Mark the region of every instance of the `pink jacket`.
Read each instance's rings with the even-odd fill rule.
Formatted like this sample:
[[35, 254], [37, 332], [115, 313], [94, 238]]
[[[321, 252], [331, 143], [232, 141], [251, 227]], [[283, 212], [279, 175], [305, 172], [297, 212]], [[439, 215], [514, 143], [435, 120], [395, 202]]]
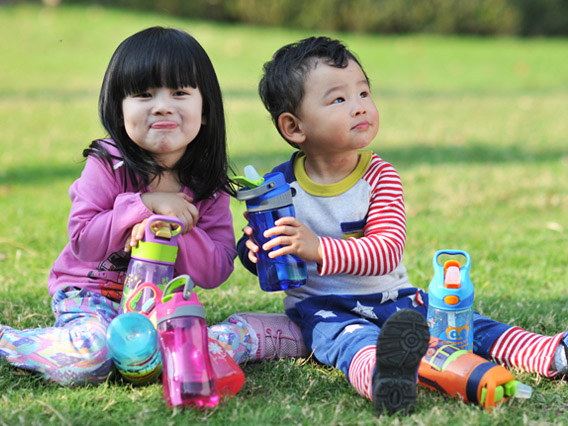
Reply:
[[[141, 192], [135, 192], [129, 182], [126, 192], [123, 188], [125, 171], [120, 160], [113, 160], [113, 170], [107, 163], [89, 155], [80, 178], [71, 185], [69, 192], [72, 203], [68, 225], [69, 241], [53, 265], [48, 280], [48, 288], [50, 295], [63, 288], [71, 286], [102, 294], [114, 300], [120, 299], [127, 263], [123, 248], [133, 226], [152, 215], [141, 200]], [[175, 275], [188, 274], [199, 287], [214, 288], [226, 281], [232, 271], [236, 251], [232, 217], [229, 207], [230, 196], [223, 192], [218, 192], [213, 197], [195, 203], [200, 215], [197, 225], [189, 232], [178, 238], [179, 251], [175, 267]], [[107, 149], [112, 155], [121, 158], [119, 153], [110, 139], [107, 143]], [[189, 189], [183, 188], [187, 194], [192, 195]], [[151, 190], [147, 187], [143, 192]]]

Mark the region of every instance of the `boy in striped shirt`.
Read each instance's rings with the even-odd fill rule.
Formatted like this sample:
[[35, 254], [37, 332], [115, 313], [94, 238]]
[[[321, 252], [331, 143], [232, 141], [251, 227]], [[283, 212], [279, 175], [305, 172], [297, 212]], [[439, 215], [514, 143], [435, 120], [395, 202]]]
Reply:
[[[416, 396], [416, 369], [428, 346], [429, 335], [426, 321], [427, 294], [410, 284], [402, 260], [406, 235], [405, 211], [401, 181], [395, 168], [367, 149], [379, 130], [379, 115], [371, 95], [368, 79], [358, 60], [341, 42], [324, 37], [312, 37], [280, 48], [264, 67], [264, 75], [259, 84], [260, 96], [281, 136], [297, 150], [290, 160], [272, 170], [282, 172], [293, 189], [296, 217], [281, 218], [263, 235], [273, 238], [262, 247], [268, 251], [280, 245], [269, 257], [292, 253], [308, 263], [308, 281], [304, 286], [287, 290], [284, 302], [287, 315], [299, 326], [306, 346], [320, 362], [341, 369], [356, 390], [373, 401], [377, 412], [412, 411]], [[567, 365], [562, 335], [541, 336], [491, 320], [475, 313], [474, 353], [543, 375], [552, 376]], [[252, 229], [245, 226], [245, 234], [238, 244], [239, 257], [247, 269], [254, 273], [258, 248], [251, 239]]]

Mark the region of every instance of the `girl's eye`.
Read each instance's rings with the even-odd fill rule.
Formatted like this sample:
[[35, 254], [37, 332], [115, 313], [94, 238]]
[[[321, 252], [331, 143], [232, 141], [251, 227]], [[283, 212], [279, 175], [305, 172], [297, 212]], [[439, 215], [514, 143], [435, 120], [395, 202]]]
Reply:
[[339, 97], [335, 99], [331, 102], [334, 104], [338, 103], [342, 103], [346, 101], [345, 100], [343, 97]]
[[365, 98], [369, 96], [369, 92], [368, 91], [365, 91], [361, 92], [360, 96], [361, 98]]
[[189, 94], [187, 91], [181, 90], [177, 90], [179, 91], [174, 92], [174, 96], [185, 96]]
[[133, 94], [132, 97], [139, 98], [150, 98], [151, 96], [152, 95], [148, 92], [143, 92], [141, 93]]

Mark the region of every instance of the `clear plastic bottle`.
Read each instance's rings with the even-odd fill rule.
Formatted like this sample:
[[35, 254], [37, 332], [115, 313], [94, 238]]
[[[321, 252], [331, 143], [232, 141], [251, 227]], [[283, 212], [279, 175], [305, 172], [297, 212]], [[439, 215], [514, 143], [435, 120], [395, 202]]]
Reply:
[[179, 219], [167, 216], [153, 215], [148, 220], [145, 227], [144, 237], [137, 246], [132, 248], [131, 259], [127, 271], [119, 313], [130, 312], [138, 312], [150, 317], [155, 325], [155, 308], [157, 301], [161, 298], [163, 290], [167, 284], [174, 276], [174, 266], [178, 252], [177, 239], [183, 228], [183, 224]]
[[152, 382], [158, 377], [162, 369], [161, 364], [161, 356], [158, 347], [157, 334], [154, 326], [148, 318], [138, 313], [132, 312], [119, 315], [112, 320], [106, 332], [107, 346], [116, 367], [120, 374], [127, 380], [135, 384], [143, 384]]
[[[431, 336], [437, 337], [452, 344], [457, 347], [472, 352], [473, 348], [473, 310], [474, 288], [469, 276], [471, 261], [468, 252], [457, 250], [440, 250], [434, 254], [433, 262], [435, 274], [428, 288], [428, 311], [427, 318]], [[447, 260], [442, 268], [437, 259], [443, 254], [448, 255], [460, 255], [466, 257], [466, 263], [462, 267], [457, 260]]]
[[[215, 379], [212, 365], [208, 350], [208, 338], [207, 329], [204, 318], [204, 309], [193, 290], [193, 283], [188, 275], [182, 275], [171, 281], [164, 293], [162, 301], [157, 308], [157, 314], [159, 345], [163, 361], [163, 372], [164, 398], [169, 408], [178, 406], [215, 407], [219, 401], [219, 397], [215, 384]], [[183, 292], [177, 291], [180, 287], [183, 287]]]
[[[291, 186], [286, 182], [283, 173], [276, 172], [265, 175], [263, 180], [259, 179], [259, 185], [241, 188], [237, 193], [237, 199], [246, 201], [249, 222], [253, 230], [253, 239], [259, 247], [257, 267], [258, 280], [263, 291], [278, 291], [298, 287], [306, 283], [307, 275], [307, 268], [305, 262], [293, 255], [283, 255], [273, 259], [268, 257], [268, 252], [262, 249], [262, 245], [270, 240], [263, 236], [264, 231], [275, 226], [275, 221], [282, 217], [295, 216]], [[273, 251], [279, 248], [275, 247]]]

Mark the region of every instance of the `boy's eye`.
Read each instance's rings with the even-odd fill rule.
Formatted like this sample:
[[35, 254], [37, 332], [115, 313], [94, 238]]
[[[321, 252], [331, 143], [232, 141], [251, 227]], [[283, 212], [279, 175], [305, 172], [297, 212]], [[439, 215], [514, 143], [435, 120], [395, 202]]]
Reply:
[[369, 96], [369, 92], [368, 91], [365, 91], [361, 92], [360, 96], [361, 98], [365, 98]]
[[346, 101], [345, 100], [343, 97], [339, 97], [335, 99], [331, 102], [334, 104], [338, 103], [342, 103]]

